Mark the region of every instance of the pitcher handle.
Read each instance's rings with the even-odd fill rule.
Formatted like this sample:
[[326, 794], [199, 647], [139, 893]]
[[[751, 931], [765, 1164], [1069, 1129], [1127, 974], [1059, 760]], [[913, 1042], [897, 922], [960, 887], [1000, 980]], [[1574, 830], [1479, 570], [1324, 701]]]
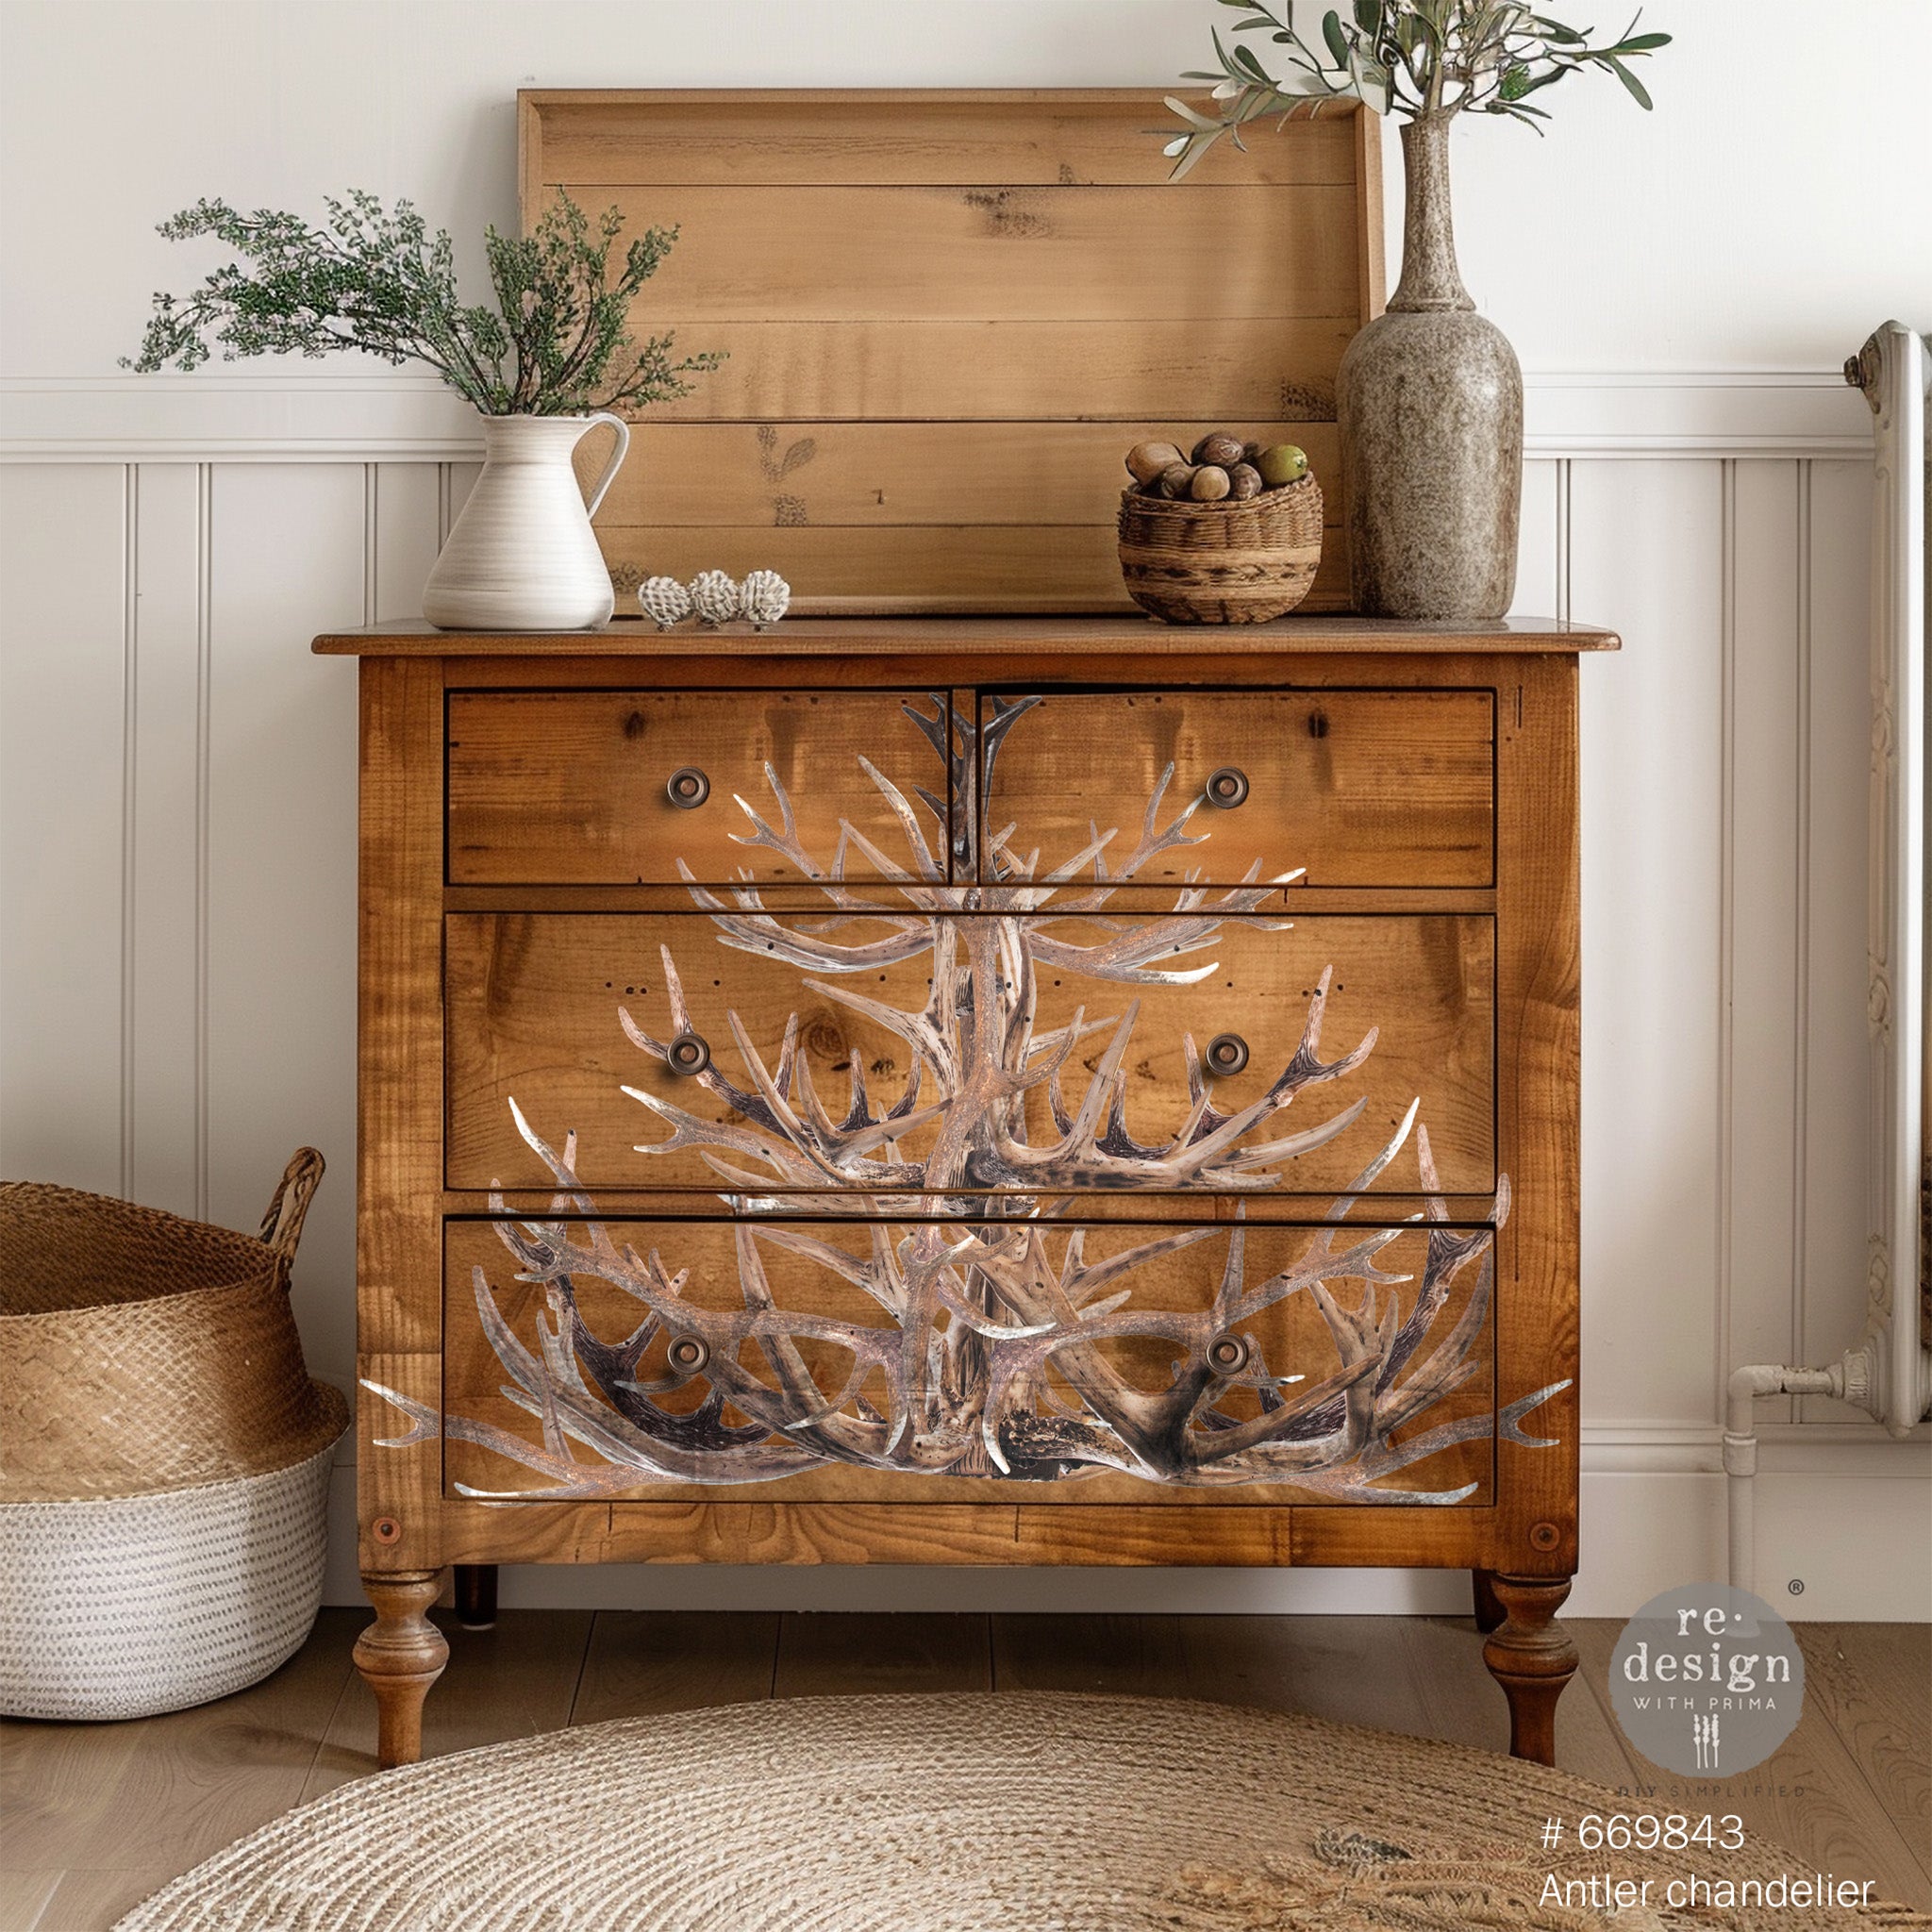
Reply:
[[617, 440], [612, 455], [586, 502], [587, 514], [593, 516], [625, 460], [630, 441], [628, 425], [623, 418], [611, 411], [597, 411], [585, 418], [585, 433], [595, 424], [608, 424], [617, 431]]

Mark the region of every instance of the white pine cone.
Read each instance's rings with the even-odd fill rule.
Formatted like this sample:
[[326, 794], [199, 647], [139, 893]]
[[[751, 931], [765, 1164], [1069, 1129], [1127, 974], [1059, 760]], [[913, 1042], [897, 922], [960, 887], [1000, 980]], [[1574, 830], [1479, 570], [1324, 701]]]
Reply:
[[740, 587], [725, 572], [708, 569], [691, 579], [689, 589], [691, 605], [702, 623], [709, 627], [727, 624], [741, 613]]
[[693, 600], [684, 585], [675, 578], [665, 576], [654, 576], [647, 579], [638, 590], [638, 600], [645, 615], [655, 621], [660, 629], [667, 631], [691, 614]]
[[742, 612], [759, 630], [781, 620], [789, 607], [790, 587], [776, 572], [758, 569], [747, 575], [741, 588]]

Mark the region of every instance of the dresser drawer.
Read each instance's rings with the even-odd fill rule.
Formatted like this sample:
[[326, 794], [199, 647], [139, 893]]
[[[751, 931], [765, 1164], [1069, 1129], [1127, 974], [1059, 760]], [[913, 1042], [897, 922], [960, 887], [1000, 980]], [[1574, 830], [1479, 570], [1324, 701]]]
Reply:
[[[1038, 847], [1043, 870], [1073, 857], [1099, 828], [1119, 827], [1105, 856], [1113, 874], [1140, 837], [1143, 808], [1170, 763], [1174, 768], [1159, 813], [1162, 826], [1191, 800], [1203, 800], [1186, 832], [1207, 842], [1171, 846], [1133, 873], [1142, 882], [1167, 883], [1195, 873], [1208, 883], [1235, 883], [1257, 864], [1264, 878], [1300, 868], [1308, 886], [1483, 888], [1493, 883], [1494, 702], [1491, 691], [1334, 690], [1254, 692], [1192, 691], [982, 695], [980, 729], [992, 735], [980, 874], [991, 877], [990, 841], [1011, 824], [1010, 849], [1024, 856]], [[1221, 804], [1209, 783], [1218, 773], [1230, 774], [1232, 803]], [[1028, 705], [1003, 731], [997, 721], [1006, 706]]]
[[[1207, 945], [1174, 963], [1215, 970], [1198, 983], [1122, 985], [1091, 976], [1085, 948], [1124, 949], [1161, 922], [1034, 918], [1010, 924], [1003, 951], [991, 920], [947, 919], [941, 936], [855, 921], [826, 936], [814, 914], [722, 929], [704, 914], [451, 914], [445, 935], [448, 1185], [459, 1189], [547, 1186], [553, 1176], [515, 1129], [511, 1102], [552, 1147], [577, 1134], [577, 1175], [588, 1188], [718, 1188], [718, 1160], [762, 1190], [1036, 1189], [1224, 1190], [1244, 1148], [1301, 1135], [1357, 1106], [1360, 1113], [1332, 1139], [1242, 1173], [1241, 1186], [1272, 1174], [1271, 1191], [1332, 1195], [1359, 1175], [1417, 1100], [1444, 1191], [1485, 1194], [1494, 1186], [1494, 932], [1490, 917], [1451, 915], [1313, 916], [1293, 923], [1225, 919]], [[1316, 1058], [1332, 1065], [1376, 1037], [1360, 1064], [1309, 1085], [1206, 1167], [1173, 1149], [1195, 1105], [1186, 1040], [1202, 1058], [1222, 1035], [1239, 1040], [1247, 1064], [1212, 1080], [1211, 1106], [1230, 1117], [1260, 1100], [1295, 1057], [1325, 974], [1328, 988]], [[990, 1132], [975, 1133], [996, 1083], [975, 1073], [961, 1010], [1002, 1011], [1002, 1054], [1014, 1070], [1041, 1071], [1076, 1021], [1088, 1031], [1067, 1053], [1057, 1083], [1041, 1078], [1008, 1106], [1024, 1113], [1024, 1180], [987, 1162]], [[941, 955], [956, 975], [954, 1022], [941, 1030], [953, 1066], [924, 1065], [906, 1128], [843, 1155], [841, 1137], [855, 1131], [855, 1067], [873, 1120], [908, 1095], [912, 1051], [889, 1016], [925, 1009]], [[706, 1042], [710, 1067], [684, 1077], [627, 1035], [625, 1021], [660, 1046], [680, 1030], [667, 984], [666, 955], [677, 972], [687, 1028]], [[834, 975], [761, 946], [900, 947], [903, 954]], [[1057, 1160], [1048, 1152], [1067, 1141], [1054, 1110], [1069, 1115], [1115, 1069], [1086, 1130], [1100, 1142]], [[733, 1015], [801, 1131], [779, 1131], [734, 1033]], [[1374, 1185], [1413, 1192], [1421, 1178], [1413, 1141]], [[1034, 961], [1030, 1022], [1008, 975], [1020, 949]], [[925, 1168], [945, 1131], [955, 1139], [942, 1171]], [[795, 1068], [781, 1076], [788, 1029], [794, 1024]], [[675, 1138], [689, 1143], [655, 1156], [635, 1150]]]
[[[769, 847], [734, 842], [753, 830], [734, 793], [775, 827], [782, 820], [765, 770], [769, 764], [791, 801], [800, 840], [819, 865], [830, 865], [843, 820], [897, 857], [906, 841], [882, 792], [859, 763], [863, 756], [912, 803], [941, 865], [948, 846], [937, 814], [914, 797], [922, 787], [942, 801], [949, 791], [944, 761], [905, 713], [908, 703], [932, 718], [935, 701], [920, 692], [631, 691], [452, 691], [447, 709], [447, 868], [452, 884], [675, 884], [685, 874], [708, 885], [738, 880], [743, 868], [760, 881], [798, 880], [802, 872], [792, 858]], [[861, 850], [847, 853], [850, 874], [872, 872]]]
[[1072, 1214], [989, 1223], [616, 1220], [601, 1225], [462, 1220], [446, 1224], [443, 1394], [444, 1484], [463, 1493], [653, 1498], [769, 1491], [774, 1500], [970, 1501], [1019, 1491], [1039, 1501], [1486, 1505], [1492, 1500], [1493, 1308], [1487, 1226], [1251, 1227], [1174, 1222], [1082, 1224]]

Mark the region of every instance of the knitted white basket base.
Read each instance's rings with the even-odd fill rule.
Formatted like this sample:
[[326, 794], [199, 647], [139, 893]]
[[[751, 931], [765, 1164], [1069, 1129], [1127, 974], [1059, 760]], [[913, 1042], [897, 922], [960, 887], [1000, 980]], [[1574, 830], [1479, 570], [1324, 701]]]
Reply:
[[0, 1506], [0, 1714], [46, 1719], [124, 1719], [177, 1709], [232, 1693], [266, 1676], [300, 1646], [315, 1621], [323, 1581], [331, 1444], [303, 1461], [266, 1474], [136, 1497]]
[[[1446, 1932], [1450, 1929], [1652, 1932], [1690, 1922], [1661, 1914], [1609, 1917], [1541, 1906], [1544, 1877], [1611, 1870], [1658, 1881], [1682, 1872], [1684, 1856], [1541, 1848], [1543, 1820], [1620, 1808], [1608, 1789], [1488, 1754], [1274, 1712], [1182, 1702], [1008, 1694], [796, 1700], [741, 1705], [552, 1732], [412, 1766], [341, 1788], [220, 1853], [122, 1920], [125, 1932]], [[1699, 1874], [1766, 1876], [1799, 1863], [1772, 1847], [1698, 1854]], [[1932, 1924], [1895, 1908], [1806, 1916], [1807, 1927]], [[1716, 1914], [1696, 1926], [1791, 1926], [1792, 1914]]]

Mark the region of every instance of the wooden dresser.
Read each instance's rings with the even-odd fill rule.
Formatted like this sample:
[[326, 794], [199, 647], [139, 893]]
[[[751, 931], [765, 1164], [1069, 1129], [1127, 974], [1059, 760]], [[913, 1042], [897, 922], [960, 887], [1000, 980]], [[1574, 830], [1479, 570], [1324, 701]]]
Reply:
[[394, 627], [318, 639], [316, 650], [361, 658], [358, 1409], [360, 1566], [377, 1615], [356, 1655], [381, 1703], [383, 1763], [410, 1760], [446, 1645], [425, 1615], [451, 1564], [476, 1589], [498, 1562], [1388, 1565], [1469, 1568], [1518, 1754], [1544, 1759], [1574, 1652], [1552, 1620], [1576, 1562], [1578, 1307], [1577, 654], [1616, 646], [1607, 632], [1530, 620], [1457, 629], [1316, 617], [1206, 633], [1125, 618], [791, 620], [774, 631], [482, 636]]

